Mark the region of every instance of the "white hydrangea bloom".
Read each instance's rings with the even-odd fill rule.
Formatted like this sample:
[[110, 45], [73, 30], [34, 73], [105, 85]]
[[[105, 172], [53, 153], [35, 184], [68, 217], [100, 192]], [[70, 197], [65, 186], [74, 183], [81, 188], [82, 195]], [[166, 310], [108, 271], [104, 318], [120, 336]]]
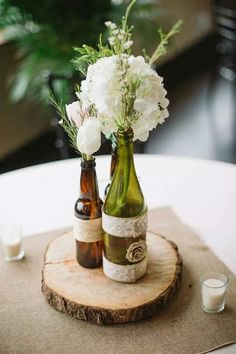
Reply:
[[101, 124], [97, 118], [89, 117], [91, 118], [86, 119], [83, 124], [78, 130], [77, 137], [77, 146], [79, 151], [84, 154], [88, 155], [92, 155], [100, 148], [101, 144]]
[[138, 139], [142, 141], [146, 141], [148, 137], [149, 133], [152, 129], [156, 128], [157, 124], [162, 124], [168, 116], [168, 112], [167, 107], [169, 103], [168, 99], [165, 98], [167, 92], [166, 91], [163, 86], [163, 79], [147, 64], [142, 56], [136, 57], [130, 56], [128, 60], [129, 65], [128, 74], [131, 80], [140, 77], [140, 84], [136, 92], [136, 98], [134, 102], [134, 110], [139, 113], [139, 117], [138, 121], [134, 124], [133, 128], [134, 134], [134, 140]]
[[117, 130], [117, 125], [115, 121], [113, 116], [103, 114], [99, 114], [99, 112], [97, 117], [101, 123], [102, 129], [102, 133], [103, 131], [104, 135], [110, 135], [111, 133], [115, 133]]
[[[131, 56], [127, 58], [128, 67], [125, 76], [128, 84], [135, 83], [138, 79], [140, 83], [135, 93], [135, 98], [133, 108], [138, 118], [132, 127], [134, 131], [134, 140], [139, 139], [142, 141], [146, 141], [151, 130], [155, 128], [158, 124], [162, 124], [168, 116], [168, 112], [167, 107], [169, 102], [166, 98], [166, 91], [163, 86], [163, 79], [147, 64], [142, 56], [135, 57]], [[117, 126], [115, 120], [122, 114], [122, 85], [124, 84], [121, 71], [119, 64], [119, 57], [114, 56], [99, 59], [96, 63], [89, 66], [86, 79], [81, 84], [81, 95], [84, 95], [90, 103], [94, 105], [97, 111], [97, 118], [102, 122], [102, 131], [107, 134], [117, 131]]]
[[110, 117], [114, 117], [120, 113], [121, 109], [121, 101], [122, 93], [120, 87], [119, 75], [118, 71], [117, 58], [116, 56], [112, 56], [99, 59], [96, 63], [91, 65], [88, 67], [87, 76], [85, 80], [81, 82], [81, 92], [87, 96], [90, 102], [94, 104], [99, 114]]

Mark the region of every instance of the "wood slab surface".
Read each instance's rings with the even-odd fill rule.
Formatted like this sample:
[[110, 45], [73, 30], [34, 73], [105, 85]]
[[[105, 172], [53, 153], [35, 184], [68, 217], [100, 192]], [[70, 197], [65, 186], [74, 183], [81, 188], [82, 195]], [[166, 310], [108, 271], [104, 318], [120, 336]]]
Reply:
[[75, 241], [73, 237], [72, 230], [57, 238], [50, 243], [46, 251], [44, 261], [44, 266], [42, 274], [42, 290], [46, 297], [47, 302], [55, 309], [68, 314], [80, 320], [86, 320], [98, 324], [107, 324], [131, 322], [140, 320], [149, 317], [165, 306], [173, 296], [180, 284], [182, 271], [182, 259], [175, 244], [162, 236], [147, 232], [148, 260], [148, 265], [147, 274], [135, 283], [129, 284], [116, 282], [106, 277], [103, 272], [102, 268], [92, 269], [87, 269], [82, 267], [77, 263], [75, 255]]

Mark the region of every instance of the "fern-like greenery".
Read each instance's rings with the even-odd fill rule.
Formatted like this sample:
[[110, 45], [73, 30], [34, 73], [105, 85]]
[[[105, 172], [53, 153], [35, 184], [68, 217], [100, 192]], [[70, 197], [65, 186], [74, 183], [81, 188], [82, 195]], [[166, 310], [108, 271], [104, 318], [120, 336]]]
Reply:
[[[97, 33], [104, 31], [104, 22], [108, 19], [115, 21], [123, 14], [128, 2], [131, 5], [128, 14], [133, 4], [126, 0], [121, 1], [118, 6], [111, 0], [82, 0], [78, 1], [70, 0], [59, 1], [55, 0], [41, 0], [40, 2], [29, 0], [0, 0], [0, 26], [1, 36], [7, 42], [12, 41], [15, 45], [17, 50], [18, 66], [12, 77], [12, 86], [11, 95], [12, 101], [16, 102], [26, 97], [47, 107], [48, 101], [48, 84], [49, 76], [54, 77], [53, 87], [56, 97], [61, 97], [64, 102], [68, 102], [74, 82], [80, 82], [80, 74], [74, 70], [78, 69], [85, 76], [88, 65], [94, 62], [100, 57], [109, 56], [113, 54], [106, 42], [106, 32], [99, 39], [97, 49], [94, 48], [97, 41]], [[159, 17], [166, 18], [161, 8], [155, 8], [153, 0], [137, 0], [137, 4], [130, 15], [130, 21], [135, 25], [139, 38], [143, 37], [143, 42], [147, 42], [149, 35], [149, 27], [155, 25]], [[159, 58], [165, 51], [167, 41], [171, 36], [172, 31], [166, 35], [160, 31], [160, 46], [154, 57]], [[71, 60], [74, 56], [74, 47], [76, 51], [76, 59]], [[123, 23], [127, 26], [127, 19]], [[149, 60], [153, 60], [153, 53]]]
[[77, 132], [77, 128], [74, 122], [69, 120], [69, 118], [67, 116], [65, 106], [62, 101], [58, 102], [54, 95], [50, 90], [49, 92], [49, 98], [52, 104], [58, 113], [60, 115], [61, 119], [59, 122], [59, 123], [63, 128], [67, 134], [71, 145], [77, 152], [78, 150], [76, 142]]
[[[131, 40], [132, 36], [133, 25], [129, 27], [128, 24], [128, 20], [132, 7], [136, 4], [137, 0], [131, 0], [122, 19], [120, 28], [123, 32], [125, 36], [123, 42], [117, 40], [116, 44], [110, 45], [103, 43], [102, 34], [100, 34], [98, 44], [96, 49], [90, 46], [84, 44], [82, 47], [75, 47], [74, 49], [78, 54], [76, 58], [71, 61], [76, 65], [77, 70], [81, 72], [85, 76], [89, 65], [94, 63], [100, 58], [123, 54], [123, 53], [130, 54], [130, 50], [124, 51], [123, 43]], [[146, 62], [153, 64], [162, 56], [166, 53], [169, 41], [175, 34], [179, 33], [180, 29], [182, 25], [182, 20], [178, 20], [173, 26], [166, 34], [161, 28], [157, 31], [159, 35], [159, 42], [157, 46], [151, 56], [148, 55], [146, 49], [143, 49], [143, 52]], [[112, 30], [109, 34], [112, 35]]]
[[[117, 127], [126, 131], [137, 122], [139, 116], [138, 112], [134, 109], [134, 104], [136, 97], [136, 93], [140, 85], [141, 77], [131, 82], [125, 78], [129, 67], [128, 58], [131, 53], [131, 46], [133, 45], [132, 34], [133, 26], [128, 26], [128, 20], [132, 7], [136, 4], [137, 0], [131, 0], [128, 5], [124, 16], [122, 16], [121, 23], [117, 24], [110, 21], [106, 21], [105, 24], [108, 30], [108, 43], [103, 41], [102, 34], [100, 34], [97, 48], [85, 44], [81, 47], [74, 47], [78, 57], [72, 61], [80, 73], [86, 76], [89, 65], [96, 63], [101, 58], [112, 56], [117, 56], [117, 65], [120, 75], [119, 79], [121, 83], [121, 109], [114, 119]], [[172, 36], [179, 32], [182, 21], [178, 21], [171, 29], [169, 32], [165, 33], [161, 30], [158, 31], [160, 38], [158, 45], [150, 57], [145, 53], [146, 62], [151, 65], [155, 63], [158, 58], [166, 53], [168, 42]], [[62, 118], [60, 123], [68, 135], [73, 146], [76, 148], [76, 133], [77, 129], [75, 124], [68, 119], [66, 113], [65, 109], [62, 104], [58, 104], [54, 97], [51, 97], [52, 102]], [[115, 135], [111, 134], [108, 138], [114, 143], [116, 139]], [[96, 108], [93, 104], [93, 116], [96, 117], [97, 113]], [[79, 90], [78, 85], [76, 89], [78, 95]], [[80, 102], [80, 97], [78, 103]]]
[[[110, 0], [104, 0], [100, 2], [93, 0], [72, 1], [72, 0], [63, 1], [53, 0], [41, 0], [39, 5], [38, 1], [26, 0], [0, 0], [0, 23], [1, 37], [4, 37], [5, 42], [14, 42], [16, 46], [18, 62], [17, 70], [12, 76], [12, 84], [11, 97], [13, 102], [17, 102], [25, 97], [29, 98], [47, 107], [48, 101], [48, 84], [49, 76], [54, 77], [53, 83], [54, 85], [53, 89], [57, 97], [63, 97], [64, 102], [68, 101], [71, 94], [72, 79], [75, 75], [75, 71], [74, 64], [70, 61], [74, 54], [73, 47], [84, 42], [95, 44], [98, 31], [102, 31], [103, 24], [107, 16], [112, 10], [112, 6]], [[76, 82], [80, 80], [77, 72]]]

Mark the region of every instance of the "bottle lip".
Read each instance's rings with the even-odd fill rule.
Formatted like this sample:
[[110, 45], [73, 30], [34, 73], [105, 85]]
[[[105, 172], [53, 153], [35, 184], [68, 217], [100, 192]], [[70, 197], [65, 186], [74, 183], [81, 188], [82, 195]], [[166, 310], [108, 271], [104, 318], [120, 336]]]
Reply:
[[84, 160], [81, 156], [81, 167], [84, 168], [91, 168], [96, 166], [95, 157], [94, 157], [90, 160]]
[[129, 130], [118, 129], [117, 134], [118, 139], [120, 137], [122, 138], [133, 139], [134, 134], [133, 133], [133, 129], [131, 128], [127, 129]]

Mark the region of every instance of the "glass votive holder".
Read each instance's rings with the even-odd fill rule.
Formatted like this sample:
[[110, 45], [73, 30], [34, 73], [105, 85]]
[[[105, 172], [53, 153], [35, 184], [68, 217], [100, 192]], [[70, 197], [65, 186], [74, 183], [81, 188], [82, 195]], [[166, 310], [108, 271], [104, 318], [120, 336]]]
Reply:
[[4, 226], [0, 231], [1, 240], [4, 257], [6, 261], [14, 261], [22, 259], [24, 257], [24, 253], [22, 237], [22, 231], [20, 226], [16, 225], [7, 225], [9, 226]]
[[200, 280], [201, 286], [201, 295], [202, 301], [201, 306], [204, 311], [208, 313], [216, 313], [220, 312], [224, 309], [225, 305], [225, 300], [226, 290], [228, 283], [228, 277], [221, 273], [211, 272], [212, 273], [207, 273], [202, 276]]

